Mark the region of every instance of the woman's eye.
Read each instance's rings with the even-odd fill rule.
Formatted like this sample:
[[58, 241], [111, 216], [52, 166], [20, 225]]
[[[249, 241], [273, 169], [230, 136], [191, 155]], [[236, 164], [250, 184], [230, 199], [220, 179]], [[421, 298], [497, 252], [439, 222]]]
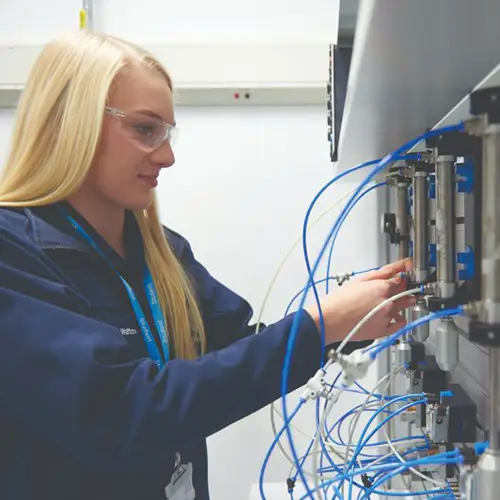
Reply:
[[154, 134], [156, 129], [157, 128], [153, 125], [149, 124], [139, 124], [135, 125], [135, 130], [140, 134], [144, 136], [148, 136], [148, 137]]

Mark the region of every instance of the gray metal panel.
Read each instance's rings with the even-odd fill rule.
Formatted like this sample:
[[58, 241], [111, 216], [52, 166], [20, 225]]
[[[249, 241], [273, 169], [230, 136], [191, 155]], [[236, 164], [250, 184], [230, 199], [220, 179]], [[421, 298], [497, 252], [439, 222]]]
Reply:
[[488, 0], [362, 0], [357, 16], [353, 56], [340, 143], [339, 169], [344, 170], [353, 165], [383, 156], [435, 124], [446, 113], [500, 61], [500, 31], [497, 26], [500, 15], [500, 2]]
[[339, 13], [338, 34], [339, 42], [347, 39], [352, 40], [354, 36], [359, 5], [359, 0], [339, 0]]

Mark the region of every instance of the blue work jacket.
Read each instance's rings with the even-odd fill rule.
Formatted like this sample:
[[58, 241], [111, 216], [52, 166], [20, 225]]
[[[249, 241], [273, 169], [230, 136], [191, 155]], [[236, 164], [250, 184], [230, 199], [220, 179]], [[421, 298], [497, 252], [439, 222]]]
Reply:
[[[56, 205], [27, 209], [0, 209], [0, 458], [0, 498], [8, 500], [160, 500], [166, 497], [165, 488], [172, 476], [176, 459], [192, 464], [196, 500], [208, 500], [206, 438], [279, 398], [283, 360], [294, 314], [264, 328], [257, 336], [249, 323], [253, 314], [249, 303], [212, 277], [195, 258], [188, 242], [178, 234], [165, 228], [167, 239], [194, 284], [206, 330], [208, 353], [191, 362], [173, 358], [159, 371], [149, 356], [125, 288], [111, 266], [78, 234]], [[144, 254], [137, 224], [132, 214], [127, 214], [125, 229], [126, 260], [117, 255], [71, 206], [70, 212], [88, 231], [136, 293], [153, 331], [154, 327], [142, 284]], [[312, 319], [304, 311], [298, 332], [289, 381], [290, 391], [302, 385], [318, 370], [321, 353], [320, 337]]]

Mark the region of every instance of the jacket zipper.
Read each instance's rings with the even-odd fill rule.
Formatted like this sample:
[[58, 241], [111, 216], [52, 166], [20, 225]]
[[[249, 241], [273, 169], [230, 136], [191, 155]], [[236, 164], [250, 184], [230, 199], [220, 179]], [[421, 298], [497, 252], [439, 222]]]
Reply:
[[90, 255], [90, 256], [94, 256], [94, 252], [92, 252], [88, 250], [77, 247], [73, 247], [58, 245], [44, 245], [41, 247], [45, 250], [61, 250], [74, 251]]

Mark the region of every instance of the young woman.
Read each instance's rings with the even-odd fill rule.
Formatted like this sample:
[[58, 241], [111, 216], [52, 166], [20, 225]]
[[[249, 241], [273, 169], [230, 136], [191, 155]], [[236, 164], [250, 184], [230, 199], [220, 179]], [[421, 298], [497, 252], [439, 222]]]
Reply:
[[[175, 163], [171, 141], [176, 131], [170, 76], [151, 55], [130, 44], [112, 37], [81, 31], [50, 42], [37, 59], [18, 107], [11, 150], [0, 183], [0, 423], [0, 498], [22, 500], [57, 500], [94, 499], [113, 500], [208, 499], [206, 437], [279, 398], [282, 365], [294, 313], [252, 335], [250, 304], [212, 277], [195, 258], [187, 240], [160, 224], [153, 192], [161, 171]], [[387, 298], [403, 290], [406, 284], [390, 279], [408, 267], [409, 262], [398, 262], [347, 285], [322, 301], [328, 345], [339, 341], [367, 312]], [[318, 369], [321, 349], [317, 309], [303, 310], [290, 376], [290, 391], [304, 384]], [[399, 313], [411, 303], [406, 298], [381, 311], [358, 333], [357, 342], [392, 334], [405, 323]]]

